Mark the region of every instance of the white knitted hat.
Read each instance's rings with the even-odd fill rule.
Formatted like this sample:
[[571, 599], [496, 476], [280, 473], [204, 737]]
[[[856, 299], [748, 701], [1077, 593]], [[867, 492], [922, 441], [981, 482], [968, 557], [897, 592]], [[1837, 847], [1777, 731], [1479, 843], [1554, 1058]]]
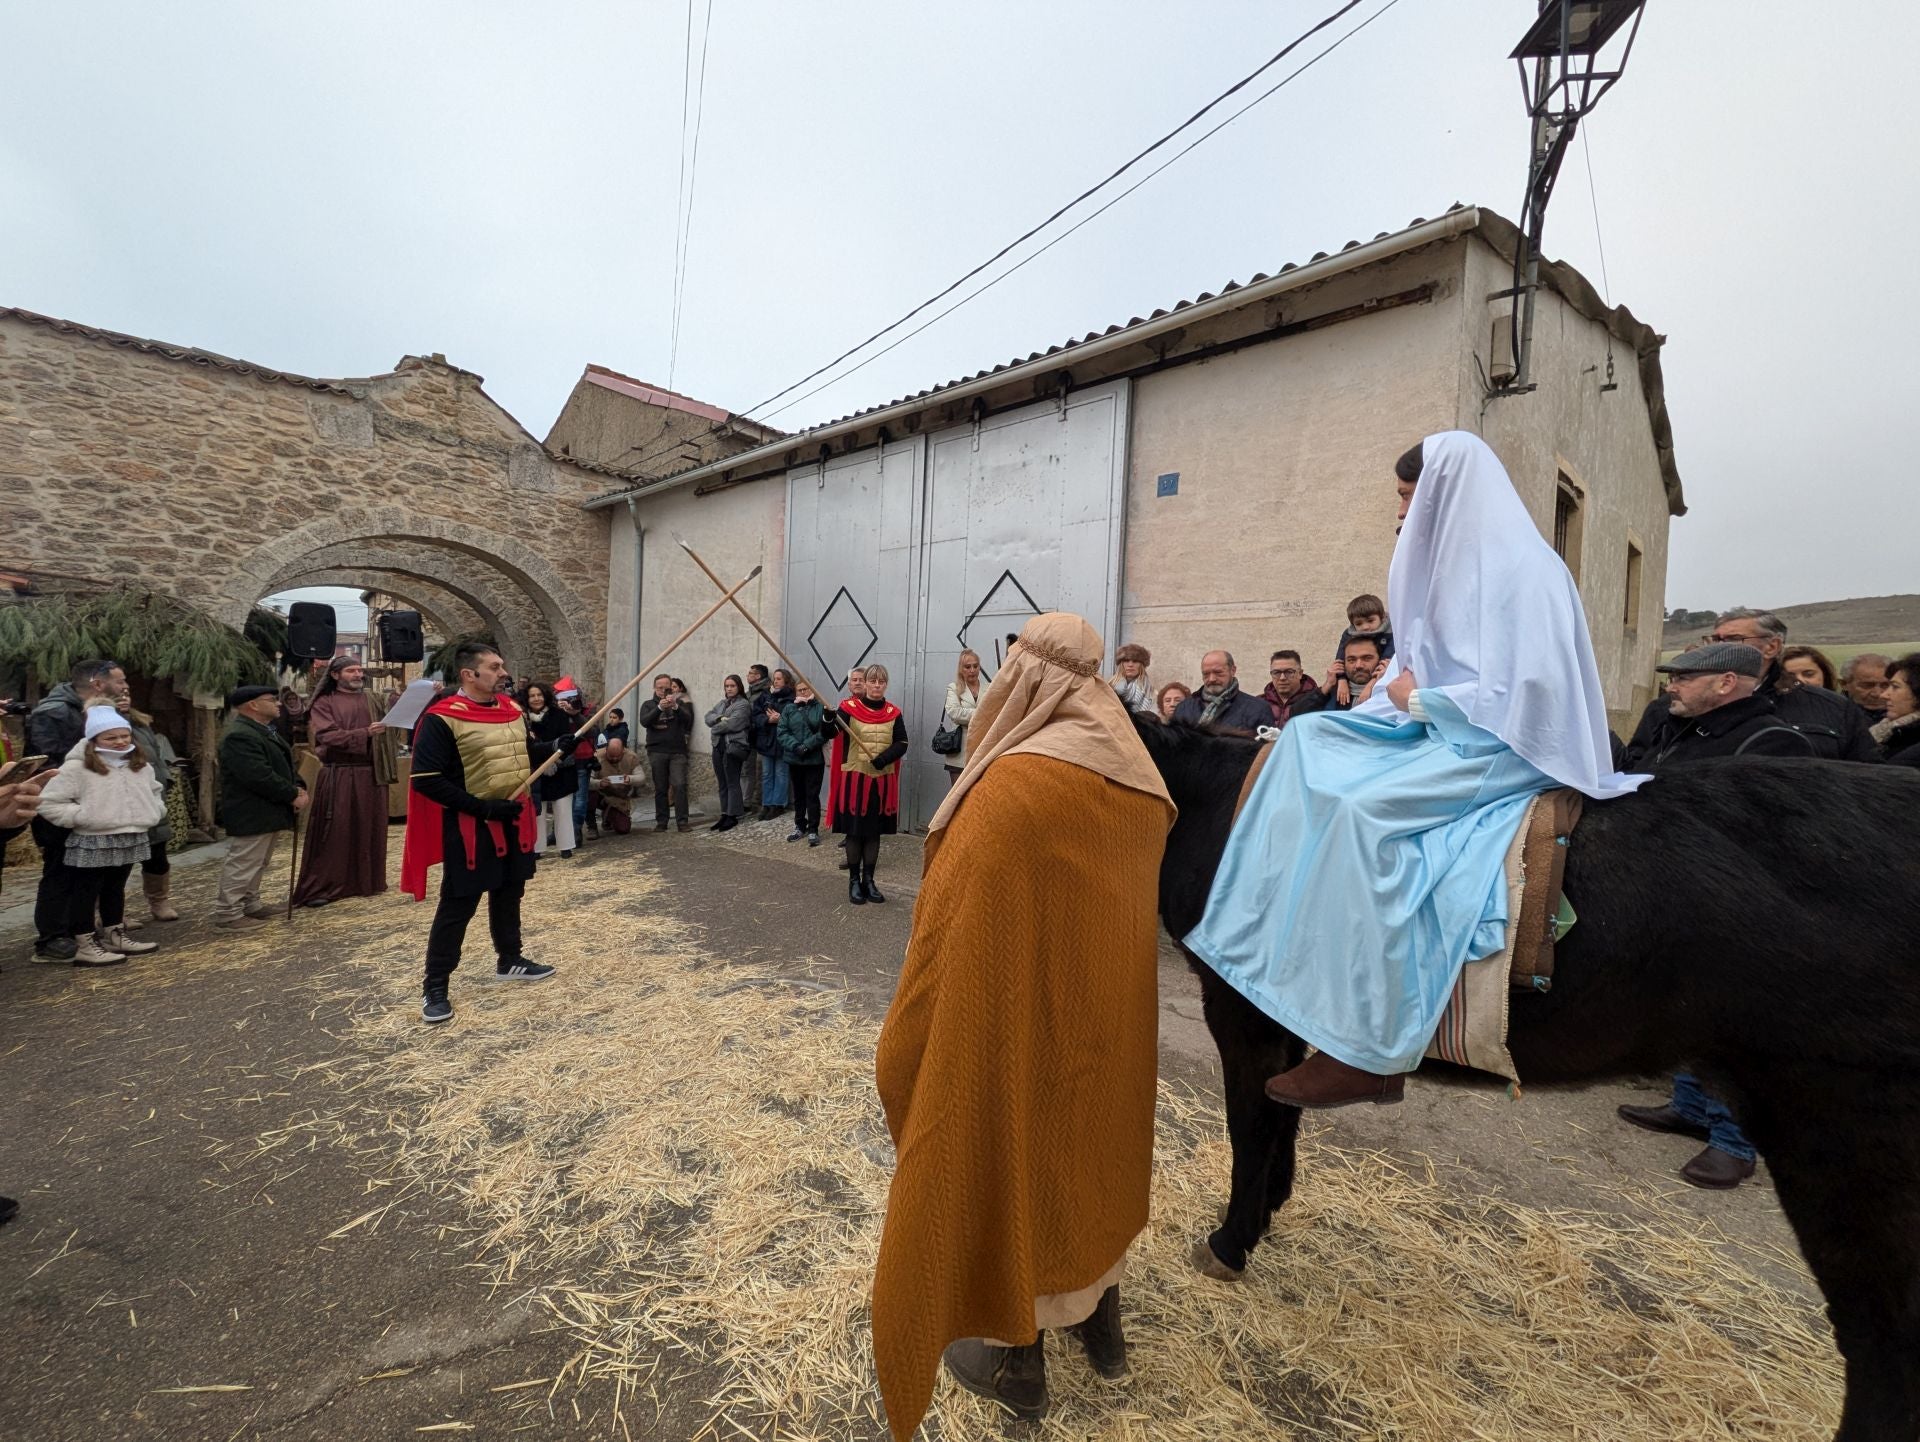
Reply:
[[90, 740], [107, 731], [130, 729], [130, 721], [113, 706], [95, 705], [87, 708], [85, 718], [85, 738]]

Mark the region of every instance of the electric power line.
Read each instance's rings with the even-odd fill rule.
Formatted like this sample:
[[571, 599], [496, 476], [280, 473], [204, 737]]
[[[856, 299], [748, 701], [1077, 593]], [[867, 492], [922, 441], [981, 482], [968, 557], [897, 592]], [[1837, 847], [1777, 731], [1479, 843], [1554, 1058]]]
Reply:
[[849, 377], [1014, 274], [1152, 180], [1157, 175], [1305, 72], [1400, 2], [1389, 0], [1381, 8], [1249, 103], [1200, 136], [1128, 187], [1035, 251], [879, 351], [768, 414], [768, 419]]
[[[679, 143], [679, 172], [676, 184], [676, 213], [674, 225], [674, 252], [670, 291], [673, 309], [677, 312], [681, 258], [681, 239], [685, 202], [688, 106], [691, 87], [691, 39], [693, 0], [687, 0], [686, 19], [683, 34], [683, 63], [682, 106]], [[670, 347], [674, 321], [670, 319], [669, 335]]]
[[[697, 188], [699, 144], [704, 110], [704, 91], [710, 42], [713, 0], [707, 0], [703, 30], [698, 81], [694, 109], [691, 158], [686, 164], [686, 189], [684, 207], [684, 225], [680, 245], [681, 258], [676, 281], [671, 328], [670, 357], [667, 386], [672, 388], [677, 367], [677, 354], [684, 304], [684, 293], [690, 261], [690, 244]], [[689, 31], [691, 16], [691, 0], [689, 0]]]
[[[1177, 137], [1311, 39], [1359, 6], [1364, 0], [1349, 0], [1296, 37], [1266, 61], [1100, 180], [948, 285], [855, 346], [738, 415], [745, 420], [845, 361], [947, 296]], [[885, 349], [771, 414], [777, 414], [844, 378], [920, 332], [1024, 266], [1105, 211], [1276, 92], [1400, 2], [1389, 0], [1384, 6], [1286, 77], [1193, 141], [1134, 184], [984, 286], [978, 288]], [[666, 452], [658, 449], [631, 463], [635, 471]], [[722, 430], [724, 422], [712, 426], [701, 440]]]
[[1603, 298], [1611, 309], [1610, 286], [1597, 201], [1597, 194], [1586, 128], [1580, 129], [1589, 186], [1590, 200], [1596, 235], [1596, 242], [1603, 283]]

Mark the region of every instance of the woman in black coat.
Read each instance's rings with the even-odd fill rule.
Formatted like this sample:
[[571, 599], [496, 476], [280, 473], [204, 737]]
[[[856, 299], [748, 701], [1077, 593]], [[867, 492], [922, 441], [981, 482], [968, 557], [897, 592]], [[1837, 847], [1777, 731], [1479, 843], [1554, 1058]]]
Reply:
[[[570, 753], [534, 785], [533, 797], [536, 807], [535, 856], [541, 855], [554, 837], [562, 858], [571, 857], [576, 844], [572, 805], [576, 784], [576, 764]], [[573, 735], [574, 720], [552, 703], [550, 688], [543, 683], [530, 683], [526, 689], [524, 703], [530, 765], [536, 769], [552, 755], [557, 745]]]
[[1920, 767], [1920, 651], [1901, 657], [1889, 667], [1889, 686], [1885, 719], [1873, 726], [1870, 733], [1879, 745], [1881, 758], [1891, 764]]

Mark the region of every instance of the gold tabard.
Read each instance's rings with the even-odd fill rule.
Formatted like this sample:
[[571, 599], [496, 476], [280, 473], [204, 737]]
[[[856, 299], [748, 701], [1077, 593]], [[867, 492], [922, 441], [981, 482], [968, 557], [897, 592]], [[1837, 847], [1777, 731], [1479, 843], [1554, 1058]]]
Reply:
[[531, 770], [524, 721], [481, 723], [442, 713], [442, 718], [451, 730], [464, 771], [464, 789], [481, 800], [504, 800], [525, 781]]
[[875, 770], [870, 759], [894, 744], [895, 722], [891, 719], [881, 722], [866, 722], [842, 710], [839, 714], [851, 734], [846, 752], [844, 770], [872, 777], [889, 774], [897, 768], [897, 762], [882, 770]]

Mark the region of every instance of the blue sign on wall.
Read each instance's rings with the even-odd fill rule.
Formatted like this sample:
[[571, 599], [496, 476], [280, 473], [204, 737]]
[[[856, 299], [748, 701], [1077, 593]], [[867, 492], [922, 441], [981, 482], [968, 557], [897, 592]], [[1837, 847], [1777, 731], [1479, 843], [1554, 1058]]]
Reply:
[[1180, 476], [1178, 472], [1160, 474], [1156, 479], [1156, 497], [1162, 497], [1178, 495]]

